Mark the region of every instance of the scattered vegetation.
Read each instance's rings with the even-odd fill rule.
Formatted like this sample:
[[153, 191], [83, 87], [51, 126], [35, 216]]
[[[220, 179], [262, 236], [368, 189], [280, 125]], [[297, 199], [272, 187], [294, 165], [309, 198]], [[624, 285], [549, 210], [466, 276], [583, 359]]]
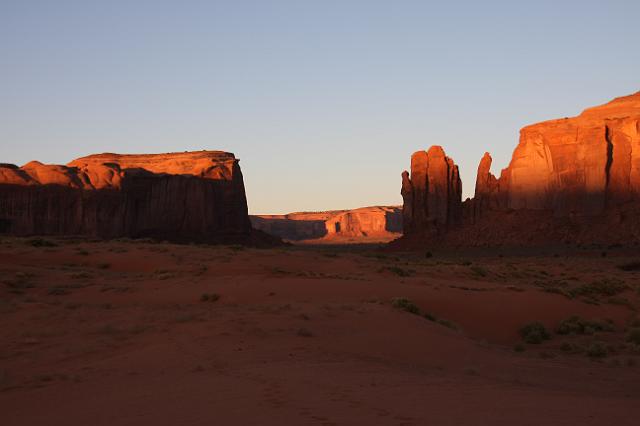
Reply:
[[214, 293], [208, 294], [206, 293], [202, 295], [200, 299], [203, 302], [215, 302], [219, 300], [220, 299], [220, 295], [216, 293]]
[[539, 322], [533, 322], [523, 326], [518, 332], [526, 343], [535, 344], [539, 344], [546, 340], [550, 340], [551, 336], [550, 334], [543, 324]]
[[72, 273], [70, 276], [71, 278], [76, 279], [86, 279], [91, 278], [91, 276], [88, 272], [82, 271], [80, 272]]
[[333, 252], [327, 252], [322, 254], [324, 255], [322, 256], [329, 258], [337, 258], [341, 256], [337, 253]]
[[425, 319], [436, 323], [446, 327], [454, 330], [458, 330], [459, 326], [452, 321], [445, 319], [439, 318], [435, 315], [427, 312], [423, 315]]
[[527, 349], [526, 348], [523, 344], [519, 343], [517, 343], [516, 345], [515, 343], [513, 350], [516, 352], [523, 352]]
[[394, 308], [418, 315], [420, 312], [420, 308], [408, 299], [403, 297], [396, 297], [391, 300], [391, 304]]
[[195, 314], [189, 313], [184, 313], [177, 315], [175, 318], [175, 322], [178, 323], [183, 323], [192, 322], [198, 320], [198, 318]]
[[161, 280], [165, 280], [170, 279], [175, 277], [175, 273], [174, 275], [171, 271], [159, 269], [154, 272], [154, 274], [156, 279]]
[[597, 332], [606, 331], [614, 331], [614, 326], [609, 322], [598, 320], [587, 320], [577, 316], [573, 316], [569, 318], [561, 321], [556, 331], [558, 334], [565, 335], [573, 334], [580, 335], [591, 335]]
[[623, 292], [629, 288], [622, 280], [615, 278], [602, 278], [604, 279], [596, 280], [589, 284], [582, 284], [568, 291], [573, 297], [580, 296], [614, 296]]
[[640, 271], [640, 261], [635, 261], [627, 263], [619, 265], [618, 264], [618, 268], [621, 270], [630, 272], [633, 271]]
[[380, 269], [379, 272], [383, 272], [388, 271], [393, 273], [396, 275], [403, 277], [407, 277], [411, 276], [415, 274], [415, 270], [407, 269], [402, 268], [398, 266], [387, 266]]
[[640, 346], [640, 327], [637, 327], [630, 329], [627, 334], [626, 339], [627, 341], [636, 345]]
[[592, 341], [588, 346], [586, 350], [587, 357], [596, 358], [605, 358], [608, 354], [608, 349], [604, 342], [598, 341]]
[[615, 296], [629, 289], [629, 286], [622, 280], [615, 278], [605, 278], [588, 283], [572, 286], [565, 280], [574, 280], [574, 277], [569, 277], [564, 280], [556, 280], [548, 282], [538, 281], [533, 283], [546, 292], [560, 294], [571, 299], [579, 297], [584, 297], [584, 301], [596, 304], [598, 303], [597, 297], [607, 296], [610, 297]]
[[58, 246], [55, 242], [48, 240], [40, 238], [33, 238], [26, 241], [26, 244], [31, 246], [34, 247], [56, 247]]
[[634, 304], [628, 299], [624, 297], [619, 296], [615, 296], [607, 299], [607, 303], [617, 305], [624, 306], [628, 308], [633, 311], [636, 311], [636, 308]]
[[16, 294], [22, 294], [26, 291], [24, 290], [35, 287], [35, 284], [31, 281], [35, 274], [22, 272], [17, 272], [13, 278], [9, 278], [2, 280], [2, 283], [9, 287], [11, 293]]
[[309, 330], [305, 328], [302, 328], [298, 329], [296, 334], [299, 336], [304, 337], [312, 337], [313, 335], [313, 333]]
[[471, 265], [469, 268], [475, 276], [482, 277], [486, 277], [488, 274], [487, 270], [483, 267], [478, 265]]
[[570, 354], [580, 353], [584, 351], [584, 349], [582, 346], [572, 343], [568, 342], [564, 342], [560, 347], [561, 350], [566, 353], [572, 353]]
[[57, 296], [66, 295], [70, 293], [66, 288], [58, 287], [50, 287], [47, 294]]

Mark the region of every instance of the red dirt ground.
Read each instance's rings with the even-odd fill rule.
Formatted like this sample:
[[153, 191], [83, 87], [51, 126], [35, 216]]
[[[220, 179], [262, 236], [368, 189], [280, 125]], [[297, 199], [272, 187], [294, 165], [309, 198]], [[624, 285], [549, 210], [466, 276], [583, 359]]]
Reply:
[[[413, 254], [388, 254], [362, 247], [292, 247], [269, 249], [173, 245], [126, 241], [100, 242], [53, 240], [55, 247], [32, 247], [33, 240], [5, 239], [0, 243], [0, 408], [2, 425], [428, 425], [636, 425], [640, 416], [640, 349], [624, 339], [639, 306], [640, 273], [617, 268], [636, 259], [618, 252], [605, 257], [588, 252], [566, 256], [475, 256], [443, 255], [427, 258]], [[541, 321], [553, 332], [560, 321], [572, 315], [611, 321], [616, 331], [580, 336], [557, 336], [541, 344], [524, 344], [517, 330], [528, 322]], [[424, 312], [448, 321], [433, 321], [392, 307], [394, 297], [407, 297]], [[607, 354], [599, 359], [584, 353], [595, 341], [603, 341]], [[597, 290], [571, 298], [562, 294], [594, 281]], [[219, 301], [201, 301], [204, 295], [219, 294]], [[611, 295], [606, 285], [622, 286]]]

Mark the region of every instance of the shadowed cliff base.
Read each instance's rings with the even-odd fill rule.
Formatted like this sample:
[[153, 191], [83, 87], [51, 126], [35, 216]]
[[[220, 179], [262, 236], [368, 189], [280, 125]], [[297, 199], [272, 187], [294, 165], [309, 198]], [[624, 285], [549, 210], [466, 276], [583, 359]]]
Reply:
[[637, 245], [640, 240], [640, 135], [640, 93], [619, 98], [601, 106], [587, 109], [577, 117], [552, 120], [528, 126], [521, 130], [521, 136], [510, 163], [497, 178], [490, 172], [492, 160], [489, 153], [485, 153], [478, 168], [474, 198], [462, 202], [458, 168], [439, 146], [412, 154], [411, 172], [402, 172], [402, 182], [404, 237], [391, 246], [408, 248], [439, 245], [466, 246], [498, 245], [505, 246], [570, 244], [612, 244]]
[[278, 244], [278, 239], [252, 229], [248, 216], [246, 199], [242, 174], [237, 160], [232, 154], [218, 151], [201, 152], [139, 155], [100, 154], [77, 159], [65, 166], [44, 164], [33, 161], [22, 167], [11, 165], [0, 165], [0, 233], [22, 236], [35, 235], [80, 235], [106, 239], [125, 237], [132, 238], [151, 238], [176, 242], [217, 243], [235, 243], [257, 245]]

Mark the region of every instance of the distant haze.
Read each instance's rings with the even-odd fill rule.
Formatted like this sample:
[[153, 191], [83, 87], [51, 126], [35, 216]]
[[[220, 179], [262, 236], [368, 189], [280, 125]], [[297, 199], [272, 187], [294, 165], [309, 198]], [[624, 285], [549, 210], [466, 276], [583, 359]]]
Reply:
[[579, 114], [582, 109], [640, 90], [640, 1], [446, 1], [211, 1], [51, 1], [3, 0], [0, 4], [0, 162], [22, 164], [34, 159], [49, 163], [65, 163], [77, 157], [99, 152], [146, 153], [215, 149], [233, 152], [241, 161], [251, 213], [278, 213], [400, 204], [400, 173], [409, 167], [411, 153], [437, 143], [460, 165], [465, 196], [472, 196], [477, 165], [485, 150], [493, 154], [495, 174], [507, 165], [518, 140], [518, 129], [529, 123]]

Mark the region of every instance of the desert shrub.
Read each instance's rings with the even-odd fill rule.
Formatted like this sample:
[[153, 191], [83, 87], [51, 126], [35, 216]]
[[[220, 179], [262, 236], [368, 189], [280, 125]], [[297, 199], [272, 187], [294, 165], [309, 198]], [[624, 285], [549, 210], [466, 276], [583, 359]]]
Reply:
[[33, 247], [55, 247], [58, 245], [52, 241], [40, 238], [33, 238], [26, 241], [27, 244]]
[[470, 268], [474, 275], [482, 277], [486, 277], [488, 274], [487, 270], [481, 266], [477, 265], [471, 265]]
[[203, 302], [215, 302], [219, 300], [220, 299], [220, 295], [215, 293], [210, 294], [206, 293], [202, 295], [200, 300]]
[[181, 313], [176, 316], [174, 320], [177, 323], [184, 323], [196, 321], [199, 319], [195, 314], [189, 313]]
[[634, 304], [628, 299], [624, 297], [618, 296], [613, 296], [615, 297], [610, 297], [607, 301], [607, 303], [617, 305], [628, 307], [630, 309], [635, 311], [636, 309]]
[[613, 331], [614, 329], [613, 325], [608, 322], [597, 320], [586, 320], [578, 316], [573, 316], [569, 318], [561, 321], [556, 331], [559, 334], [565, 335], [570, 334], [577, 334], [581, 335], [585, 334], [590, 335], [600, 331]]
[[415, 271], [407, 269], [404, 269], [398, 266], [388, 266], [380, 269], [382, 270], [380, 271], [388, 271], [393, 273], [396, 275], [403, 277], [408, 277], [414, 274]]
[[88, 272], [84, 271], [79, 271], [81, 272], [72, 273], [70, 276], [71, 278], [76, 279], [86, 279], [91, 278], [91, 276]]
[[305, 328], [301, 328], [297, 330], [297, 335], [303, 337], [312, 337], [313, 335], [313, 333], [309, 330]]
[[573, 343], [565, 342], [560, 346], [560, 350], [567, 353], [579, 353], [583, 351], [584, 349], [579, 345]]
[[640, 261], [635, 261], [627, 263], [616, 266], [620, 269], [624, 271], [640, 271]]
[[391, 300], [391, 304], [394, 308], [398, 309], [414, 314], [420, 314], [420, 308], [408, 299], [403, 297], [396, 297]]
[[458, 325], [451, 321], [446, 319], [439, 319], [435, 321], [441, 325], [451, 329], [453, 330], [457, 330], [458, 329]]
[[572, 296], [584, 296], [591, 297], [600, 295], [601, 296], [614, 296], [625, 291], [629, 288], [622, 280], [615, 278], [603, 278], [605, 279], [596, 280], [589, 284], [583, 284], [570, 290], [569, 291]]
[[523, 326], [519, 331], [520, 335], [526, 343], [537, 344], [542, 343], [542, 342], [551, 338], [550, 334], [542, 323], [538, 322], [533, 322]]
[[69, 294], [69, 291], [67, 289], [60, 287], [52, 287], [48, 290], [48, 294], [51, 295], [58, 296], [65, 295]]
[[518, 343], [514, 345], [513, 350], [516, 352], [523, 352], [527, 349], [526, 348], [523, 344], [519, 343]]
[[425, 257], [428, 258], [432, 258], [433, 256], [432, 252], [428, 251], [425, 253]]
[[628, 331], [626, 338], [627, 341], [634, 344], [639, 345], [640, 345], [640, 328], [632, 328], [632, 329]]
[[435, 315], [428, 312], [423, 315], [427, 320], [435, 322], [439, 319], [435, 316]]
[[587, 357], [596, 358], [603, 358], [607, 356], [608, 352], [607, 346], [603, 342], [599, 341], [594, 341], [589, 344], [586, 350]]
[[446, 319], [440, 318], [439, 318], [435, 315], [431, 313], [427, 312], [422, 316], [426, 319], [433, 322], [454, 330], [458, 330], [459, 328], [457, 324], [452, 321]]

